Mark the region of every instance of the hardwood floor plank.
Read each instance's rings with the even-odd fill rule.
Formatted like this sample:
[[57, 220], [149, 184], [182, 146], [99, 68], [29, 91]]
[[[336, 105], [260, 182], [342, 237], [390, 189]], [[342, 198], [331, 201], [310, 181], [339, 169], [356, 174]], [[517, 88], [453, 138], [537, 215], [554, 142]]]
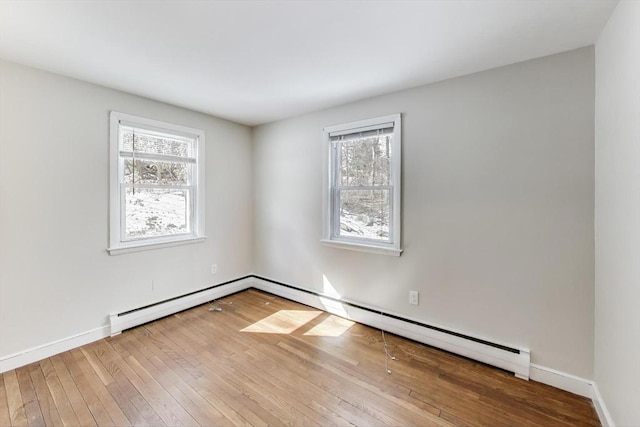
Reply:
[[[257, 371], [250, 366], [236, 366], [229, 358], [219, 357], [210, 351], [199, 350], [200, 358], [203, 364], [222, 372], [226, 380], [231, 383], [244, 394], [257, 401], [266, 408], [277, 408], [275, 412], [284, 412], [287, 419], [300, 418], [297, 423], [305, 425], [312, 424], [327, 424], [329, 420], [311, 410], [305, 405], [300, 403], [295, 395], [283, 396], [285, 392], [273, 383], [268, 381], [264, 375], [258, 375], [261, 371]], [[194, 339], [192, 328], [184, 333]], [[244, 371], [254, 372], [251, 377], [245, 376]], [[255, 376], [263, 380], [258, 382]]]
[[[251, 393], [244, 384], [240, 383], [224, 373], [220, 372], [216, 366], [212, 369], [205, 365], [200, 364], [199, 371], [206, 374], [206, 378], [212, 380], [220, 390], [223, 390], [230, 395], [235, 397], [232, 405], [228, 402], [233, 409], [245, 418], [252, 424], [267, 425], [280, 425], [286, 422], [273, 414], [273, 408], [269, 405], [263, 406], [259, 396]], [[171, 341], [180, 348], [191, 356], [197, 355], [201, 359], [206, 352], [199, 343], [193, 341], [188, 338], [189, 332], [187, 327], [179, 326], [168, 330], [172, 337], [167, 342]], [[156, 329], [164, 327], [161, 322], [147, 327]], [[166, 318], [167, 323], [178, 320], [178, 318], [173, 319]], [[175, 333], [177, 328], [181, 333]], [[237, 406], [236, 402], [241, 404]]]
[[4, 380], [4, 375], [0, 375], [0, 426], [10, 426], [11, 424], [10, 412], [9, 411], [7, 397]]
[[99, 358], [118, 382], [124, 379], [128, 380], [124, 383], [124, 388], [132, 387], [135, 391], [134, 395], [139, 397], [133, 398], [145, 403], [141, 406], [135, 405], [140, 409], [146, 412], [153, 413], [160, 417], [165, 425], [192, 425], [196, 424], [192, 417], [190, 417], [178, 403], [147, 373], [143, 369], [137, 372], [133, 369], [140, 366], [135, 359], [129, 354], [125, 360], [105, 341], [102, 346], [98, 350]]
[[[532, 381], [523, 381], [504, 371], [390, 334], [383, 339], [381, 331], [268, 294], [251, 289], [144, 325], [13, 371], [0, 375], [0, 425], [99, 425], [110, 426], [143, 425], [153, 426], [174, 425], [259, 426], [289, 425], [388, 426], [410, 425], [431, 426], [598, 426], [599, 422], [590, 400]], [[386, 360], [384, 340], [395, 360]], [[213, 305], [221, 311], [208, 311]], [[392, 373], [386, 373], [385, 361]]]
[[27, 419], [28, 424], [31, 426], [41, 426], [45, 424], [44, 420], [31, 378], [28, 371], [28, 366], [16, 369], [16, 374], [20, 389]]
[[45, 379], [46, 384], [50, 392], [51, 396], [60, 416], [63, 425], [68, 426], [76, 426], [81, 425], [58, 377], [50, 358], [42, 360], [39, 364]]
[[115, 381], [111, 375], [98, 359], [92, 351], [93, 343], [86, 346], [81, 347], [80, 349], [83, 353], [86, 359], [96, 374], [100, 379], [104, 385], [106, 386]]
[[[294, 424], [301, 424], [306, 425], [313, 424], [324, 425], [331, 424], [331, 421], [322, 414], [313, 410], [308, 405], [308, 401], [300, 389], [298, 392], [291, 393], [292, 388], [282, 381], [271, 375], [263, 369], [259, 370], [252, 369], [254, 365], [243, 361], [239, 358], [227, 360], [222, 362], [227, 372], [245, 385], [248, 385], [255, 392], [265, 395], [270, 403], [286, 414], [285, 419], [294, 421]], [[250, 376], [245, 373], [251, 372]]]
[[[127, 418], [130, 424], [136, 426], [144, 426], [165, 425], [150, 408], [144, 406], [137, 396], [135, 391], [125, 378], [118, 381], [114, 381], [107, 385], [106, 388]], [[134, 400], [138, 400], [138, 405]], [[142, 405], [142, 410], [138, 408]]]
[[341, 405], [339, 401], [337, 405], [333, 405], [329, 407], [312, 400], [309, 405], [315, 409], [326, 413], [330, 413], [332, 417], [336, 417], [338, 419], [331, 425], [360, 426], [373, 426], [377, 424], [375, 419], [357, 414], [352, 410], [345, 410]]
[[62, 425], [63, 423], [58, 411], [56, 404], [46, 383], [45, 378], [39, 363], [35, 363], [28, 365], [29, 373], [34, 387], [45, 425]]
[[[319, 365], [304, 355], [300, 355], [300, 359], [292, 366], [295, 367], [301, 363], [305, 364], [308, 369], [301, 375], [312, 375], [311, 371], [315, 372], [314, 382], [321, 384], [325, 387], [324, 391], [331, 393], [339, 397], [339, 400], [345, 400], [360, 408], [363, 413], [367, 414], [373, 418], [378, 417], [377, 423], [382, 422], [394, 425], [401, 421], [391, 419], [387, 417], [382, 413], [378, 413], [375, 407], [384, 405], [386, 403], [378, 395], [367, 390], [362, 389], [356, 385], [349, 383], [341, 382], [342, 374], [337, 372], [328, 372]], [[262, 352], [268, 352], [269, 345], [265, 345], [259, 349]], [[279, 340], [278, 345], [282, 344]]]
[[415, 398], [430, 404], [439, 406], [441, 410], [467, 422], [477, 425], [519, 425], [523, 426], [530, 425], [536, 424], [520, 417], [515, 413], [505, 418], [501, 410], [493, 407], [480, 400], [479, 396], [474, 398], [464, 394], [453, 395], [449, 392], [443, 392], [435, 385], [428, 394], [412, 391], [411, 395]]
[[[313, 390], [315, 396], [319, 396], [323, 398], [322, 402], [332, 406], [343, 401], [351, 403], [355, 406], [361, 407], [370, 401], [375, 407], [386, 405], [385, 398], [388, 392], [379, 390], [375, 391], [364, 389], [357, 384], [346, 383], [339, 372], [325, 372], [321, 366], [310, 364], [303, 372], [295, 369], [302, 363], [289, 364], [288, 375], [283, 372], [279, 373], [287, 380], [295, 384], [298, 389], [305, 390]], [[255, 353], [248, 351], [248, 355], [253, 355], [255, 362], [263, 366], [271, 366], [277, 371], [277, 353], [270, 351], [269, 346], [263, 345], [255, 349]], [[407, 396], [405, 397], [420, 406], [429, 406]], [[436, 408], [430, 407], [429, 411], [440, 411]], [[258, 353], [267, 357], [257, 358]], [[328, 401], [327, 396], [331, 396], [335, 399]], [[271, 360], [275, 361], [273, 365], [269, 365]], [[309, 360], [304, 358], [302, 360], [306, 362]]]
[[230, 390], [218, 381], [214, 376], [208, 377], [201, 371], [194, 372], [194, 367], [179, 363], [184, 359], [176, 359], [174, 355], [176, 351], [169, 344], [163, 343], [163, 339], [159, 337], [150, 338], [149, 330], [143, 333], [143, 328], [137, 328], [130, 331], [136, 338], [145, 343], [145, 348], [152, 352], [158, 359], [172, 370], [226, 418], [230, 420], [233, 425], [252, 426], [250, 425], [264, 426], [268, 425], [246, 407], [238, 403], [241, 398], [235, 390]]
[[71, 352], [66, 352], [59, 355], [65, 368], [67, 369], [76, 387], [78, 392], [82, 397], [88, 410], [95, 421], [97, 425], [114, 426], [114, 422], [98, 398], [95, 391], [95, 384], [91, 384], [87, 379], [80, 365], [76, 361]]
[[111, 378], [115, 381], [127, 378], [127, 377], [121, 370], [121, 366], [122, 356], [115, 352], [106, 340], [101, 340], [91, 344], [91, 350], [90, 354], [100, 363], [96, 366], [102, 366]]
[[199, 425], [229, 425], [232, 423], [226, 418], [213, 406], [208, 402], [181, 378], [159, 359], [150, 355], [146, 355], [148, 352], [132, 334], [119, 335], [121, 336], [120, 344], [132, 355], [143, 364], [145, 368], [182, 406], [196, 421]]
[[463, 427], [472, 427], [475, 425], [470, 422], [462, 419], [445, 411], [441, 411], [440, 417], [448, 421], [454, 425], [456, 426]]
[[61, 354], [59, 354], [50, 358], [52, 364], [63, 388], [76, 415], [81, 426], [89, 426], [96, 425], [96, 422], [84, 399], [82, 394], [78, 390], [77, 386], [64, 363]]
[[9, 409], [10, 421], [12, 426], [28, 426], [28, 421], [26, 415], [25, 408], [19, 386], [15, 370], [10, 370], [4, 374], [4, 382], [7, 395], [8, 411]]
[[[380, 422], [374, 418], [361, 412], [359, 416], [353, 413], [349, 417], [345, 417], [346, 412], [340, 404], [344, 399], [351, 400], [363, 397], [353, 388], [341, 383], [339, 379], [328, 376], [321, 372], [316, 367], [309, 364], [305, 365], [306, 361], [302, 360], [293, 363], [264, 344], [246, 353], [254, 364], [266, 367], [270, 367], [275, 371], [286, 381], [294, 385], [301, 390], [308, 390], [314, 397], [311, 401], [317, 401], [324, 406], [336, 409], [336, 413], [359, 425], [373, 425]], [[288, 369], [282, 370], [277, 368], [287, 363]]]
[[[358, 377], [347, 370], [337, 368], [329, 363], [319, 359], [315, 355], [311, 355], [280, 341], [277, 345], [293, 353], [314, 363], [322, 368], [340, 376], [344, 377], [353, 384], [358, 386], [367, 391], [370, 396], [380, 396], [383, 400], [379, 402], [379, 405], [389, 405], [393, 407], [398, 406], [397, 410], [392, 411], [398, 422], [405, 423], [413, 423], [417, 424], [429, 422], [436, 422], [440, 411], [437, 407], [433, 407], [434, 415], [392, 395], [384, 393], [377, 385], [371, 384], [361, 380]], [[348, 402], [357, 407], [357, 402]], [[442, 425], [448, 424], [442, 420]]]
[[199, 424], [195, 420], [165, 388], [159, 383], [155, 379], [138, 361], [132, 354], [125, 359], [132, 371], [143, 383], [139, 383], [137, 378], [133, 384], [138, 389], [148, 402], [153, 403], [152, 406], [168, 425], [183, 425], [187, 426]]
[[[411, 390], [407, 387], [399, 385], [397, 381], [398, 371], [395, 367], [401, 368], [401, 365], [392, 366], [396, 363], [390, 360], [390, 368], [394, 368], [395, 374], [392, 376], [385, 371], [384, 366], [384, 359], [385, 357], [382, 345], [381, 348], [368, 351], [368, 357], [363, 356], [358, 361], [359, 368], [357, 369], [341, 364], [332, 365], [332, 369], [336, 369], [336, 372], [344, 372], [352, 382], [361, 386], [374, 393], [387, 396], [388, 400], [396, 403], [416, 413], [428, 412], [434, 415], [438, 416], [440, 411], [437, 407], [425, 404], [420, 401], [414, 401], [409, 395]], [[301, 349], [305, 348], [304, 343], [296, 343], [296, 348]], [[331, 358], [322, 358], [327, 360], [331, 365]], [[419, 378], [419, 375], [414, 375], [411, 379]], [[311, 353], [318, 354], [319, 349], [315, 352], [311, 351]], [[372, 364], [368, 363], [372, 360], [376, 361]]]
[[344, 427], [357, 425], [348, 420], [347, 418], [342, 416], [334, 411], [324, 406], [313, 400], [310, 400], [307, 404], [310, 408], [318, 413], [320, 413], [330, 421], [328, 425], [337, 426], [342, 426]]
[[[74, 349], [69, 352], [73, 357], [75, 363], [82, 371], [89, 386], [91, 386], [95, 394], [113, 422], [115, 426], [127, 426], [131, 424], [129, 420], [118, 405], [103, 382], [86, 357], [84, 352], [79, 349]], [[68, 363], [74, 363], [70, 361]]]
[[125, 359], [131, 354], [127, 348], [122, 345], [121, 338], [122, 334], [113, 337], [109, 337], [105, 339], [108, 344], [114, 349], [116, 353], [118, 353], [121, 358]]
[[[253, 371], [260, 381], [272, 386], [274, 391], [273, 392], [290, 403], [296, 410], [305, 414], [316, 422], [322, 425], [345, 424], [349, 424], [346, 420], [339, 416], [330, 412], [321, 404], [315, 401], [313, 397], [318, 397], [309, 392], [301, 378], [297, 378], [293, 380], [279, 375], [274, 375], [264, 368], [257, 372]], [[252, 367], [256, 365], [239, 358], [229, 362], [238, 371], [250, 372]], [[329, 403], [321, 398], [317, 398], [317, 400], [323, 403]]]

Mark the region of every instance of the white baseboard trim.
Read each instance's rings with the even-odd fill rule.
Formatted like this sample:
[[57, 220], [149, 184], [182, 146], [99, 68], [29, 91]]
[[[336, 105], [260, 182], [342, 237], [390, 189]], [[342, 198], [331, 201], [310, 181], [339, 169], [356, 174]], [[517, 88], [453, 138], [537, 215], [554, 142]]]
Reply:
[[110, 314], [109, 319], [111, 336], [116, 335], [127, 329], [176, 313], [237, 292], [250, 288], [252, 285], [252, 278], [246, 278], [228, 283], [182, 297], [173, 300], [158, 304], [122, 315], [116, 314]]
[[593, 381], [589, 380], [564, 372], [532, 363], [530, 366], [530, 378], [533, 380], [588, 398], [593, 398]]
[[600, 421], [603, 427], [614, 427], [615, 425], [595, 382], [584, 378], [532, 363], [530, 366], [530, 375], [531, 380], [537, 381], [554, 387], [569, 392], [591, 399]]
[[395, 317], [401, 317], [389, 312], [393, 317], [381, 315], [371, 308], [349, 302], [343, 303], [335, 300], [259, 278], [253, 277], [253, 284], [254, 288], [341, 316], [366, 325], [377, 328], [439, 348], [513, 372], [520, 378], [529, 380], [530, 353], [528, 349], [519, 349], [520, 353], [512, 352], [469, 339], [428, 328], [411, 322], [421, 323], [414, 319], [401, 320]]
[[109, 336], [109, 329], [108, 324], [100, 327], [68, 337], [45, 344], [20, 352], [8, 355], [0, 358], [0, 373], [1, 373], [27, 365], [55, 355], [72, 349], [101, 339]]
[[596, 411], [603, 427], [614, 427], [615, 425], [611, 416], [610, 412], [609, 412], [603, 399], [595, 382], [592, 384], [593, 388], [593, 395], [592, 400]]

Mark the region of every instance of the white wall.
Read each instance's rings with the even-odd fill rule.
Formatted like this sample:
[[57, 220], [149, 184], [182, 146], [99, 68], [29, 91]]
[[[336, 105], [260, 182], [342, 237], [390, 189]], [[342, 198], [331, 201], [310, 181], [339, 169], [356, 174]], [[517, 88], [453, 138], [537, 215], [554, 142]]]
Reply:
[[[0, 357], [105, 325], [109, 314], [178, 295], [247, 274], [252, 268], [252, 222], [251, 129], [234, 123], [102, 87], [3, 61], [0, 68]], [[197, 244], [114, 256], [108, 256], [108, 114], [111, 109], [203, 129], [206, 133], [206, 242]], [[218, 263], [218, 275], [210, 275], [210, 264]]]
[[595, 199], [596, 278], [595, 335], [595, 381], [616, 425], [625, 426], [640, 425], [640, 2], [623, 0], [617, 6], [596, 44]]
[[[594, 49], [585, 48], [346, 105], [256, 128], [249, 128], [209, 116], [4, 61], [0, 62], [0, 358], [106, 324], [107, 315], [246, 275], [251, 272], [309, 289], [325, 291], [328, 282], [345, 298], [510, 345], [532, 348], [532, 362], [593, 379], [593, 318], [594, 306], [593, 185]], [[117, 256], [108, 256], [108, 113], [111, 109], [204, 129], [207, 134], [207, 242], [199, 244]], [[395, 112], [403, 112], [403, 254], [400, 258], [328, 248], [321, 245], [322, 127]], [[599, 292], [598, 326], [599, 382], [608, 402], [630, 388], [608, 368], [612, 356], [604, 354], [611, 340], [637, 358], [637, 340], [624, 348], [614, 313], [639, 292], [624, 275], [637, 273], [631, 258], [622, 268], [600, 262], [599, 277], [616, 278], [621, 297], [610, 303]], [[608, 206], [619, 185], [611, 169], [599, 167], [600, 242], [606, 242], [619, 220], [602, 215], [633, 215]], [[627, 92], [617, 87], [605, 91], [599, 75], [599, 101], [599, 122], [612, 129], [618, 110], [629, 113]], [[599, 43], [598, 64], [617, 64], [625, 59], [618, 42], [608, 42], [618, 31], [606, 30]], [[611, 165], [613, 154], [633, 163], [631, 139], [616, 136], [605, 157], [600, 146], [599, 166]], [[614, 84], [627, 65], [610, 65], [608, 85]], [[406, 302], [409, 289], [421, 291], [421, 306], [413, 307]], [[610, 246], [632, 244], [625, 239], [600, 246], [599, 257], [607, 255]], [[624, 312], [622, 320], [638, 323], [637, 310]], [[218, 275], [210, 276], [209, 265], [218, 263]], [[638, 228], [637, 219], [624, 224]]]
[[[378, 97], [254, 128], [255, 262], [257, 274], [315, 291], [326, 291], [323, 278], [344, 298], [499, 342], [532, 348], [532, 362], [591, 379], [593, 364], [594, 267], [593, 207], [594, 154], [594, 50], [589, 47]], [[403, 113], [403, 255], [397, 258], [321, 246], [321, 218], [322, 130], [325, 126], [399, 112]], [[417, 307], [408, 305], [408, 290], [420, 290], [422, 303]]]

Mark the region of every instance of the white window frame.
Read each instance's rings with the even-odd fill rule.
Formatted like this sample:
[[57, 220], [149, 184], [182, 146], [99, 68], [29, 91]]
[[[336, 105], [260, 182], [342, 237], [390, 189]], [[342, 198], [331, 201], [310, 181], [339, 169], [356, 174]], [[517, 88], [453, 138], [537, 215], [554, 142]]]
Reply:
[[[323, 157], [324, 161], [323, 188], [323, 229], [321, 242], [325, 245], [345, 249], [397, 256], [401, 255], [401, 138], [401, 113], [336, 125], [324, 128], [324, 142]], [[338, 236], [334, 231], [339, 225], [338, 210], [336, 209], [337, 197], [335, 197], [337, 157], [334, 153], [331, 137], [333, 135], [356, 133], [365, 130], [372, 130], [389, 127], [389, 123], [393, 123], [393, 131], [390, 180], [389, 184], [391, 188], [390, 219], [390, 242], [385, 242], [356, 237]]]
[[[155, 249], [172, 246], [201, 242], [205, 240], [205, 135], [203, 130], [183, 126], [115, 111], [110, 111], [110, 224], [108, 253], [112, 255]], [[122, 167], [120, 147], [120, 129], [121, 123], [126, 126], [136, 126], [141, 128], [179, 135], [187, 135], [195, 138], [195, 170], [192, 176], [193, 180], [191, 193], [191, 233], [187, 234], [159, 236], [133, 240], [124, 240], [124, 218], [125, 212], [123, 204], [125, 187], [123, 183], [124, 172]]]

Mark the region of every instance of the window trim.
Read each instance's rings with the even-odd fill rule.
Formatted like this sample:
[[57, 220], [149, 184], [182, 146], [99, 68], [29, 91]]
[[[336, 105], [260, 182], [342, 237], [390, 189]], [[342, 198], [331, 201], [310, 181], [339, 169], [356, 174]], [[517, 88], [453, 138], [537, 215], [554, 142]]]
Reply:
[[[127, 253], [201, 242], [205, 240], [205, 134], [203, 130], [192, 128], [115, 111], [111, 111], [109, 139], [110, 144], [109, 179], [109, 246], [107, 250], [111, 256]], [[120, 145], [119, 136], [121, 123], [128, 126], [133, 125], [152, 130], [181, 135], [195, 136], [196, 173], [194, 178], [195, 186], [192, 196], [193, 216], [192, 233], [173, 236], [164, 236], [126, 241], [122, 239], [122, 216], [124, 212], [122, 201], [122, 190], [119, 167], [120, 155]]]
[[[327, 246], [387, 255], [400, 256], [402, 252], [401, 245], [401, 144], [401, 113], [394, 114], [330, 126], [323, 128], [323, 157], [324, 163], [323, 186], [323, 226], [321, 242]], [[392, 200], [390, 207], [390, 242], [380, 242], [370, 239], [351, 237], [335, 237], [332, 229], [335, 216], [334, 184], [335, 178], [335, 170], [334, 166], [336, 159], [332, 152], [332, 145], [330, 135], [354, 133], [360, 131], [380, 128], [389, 123], [393, 123], [393, 134], [390, 181]]]

